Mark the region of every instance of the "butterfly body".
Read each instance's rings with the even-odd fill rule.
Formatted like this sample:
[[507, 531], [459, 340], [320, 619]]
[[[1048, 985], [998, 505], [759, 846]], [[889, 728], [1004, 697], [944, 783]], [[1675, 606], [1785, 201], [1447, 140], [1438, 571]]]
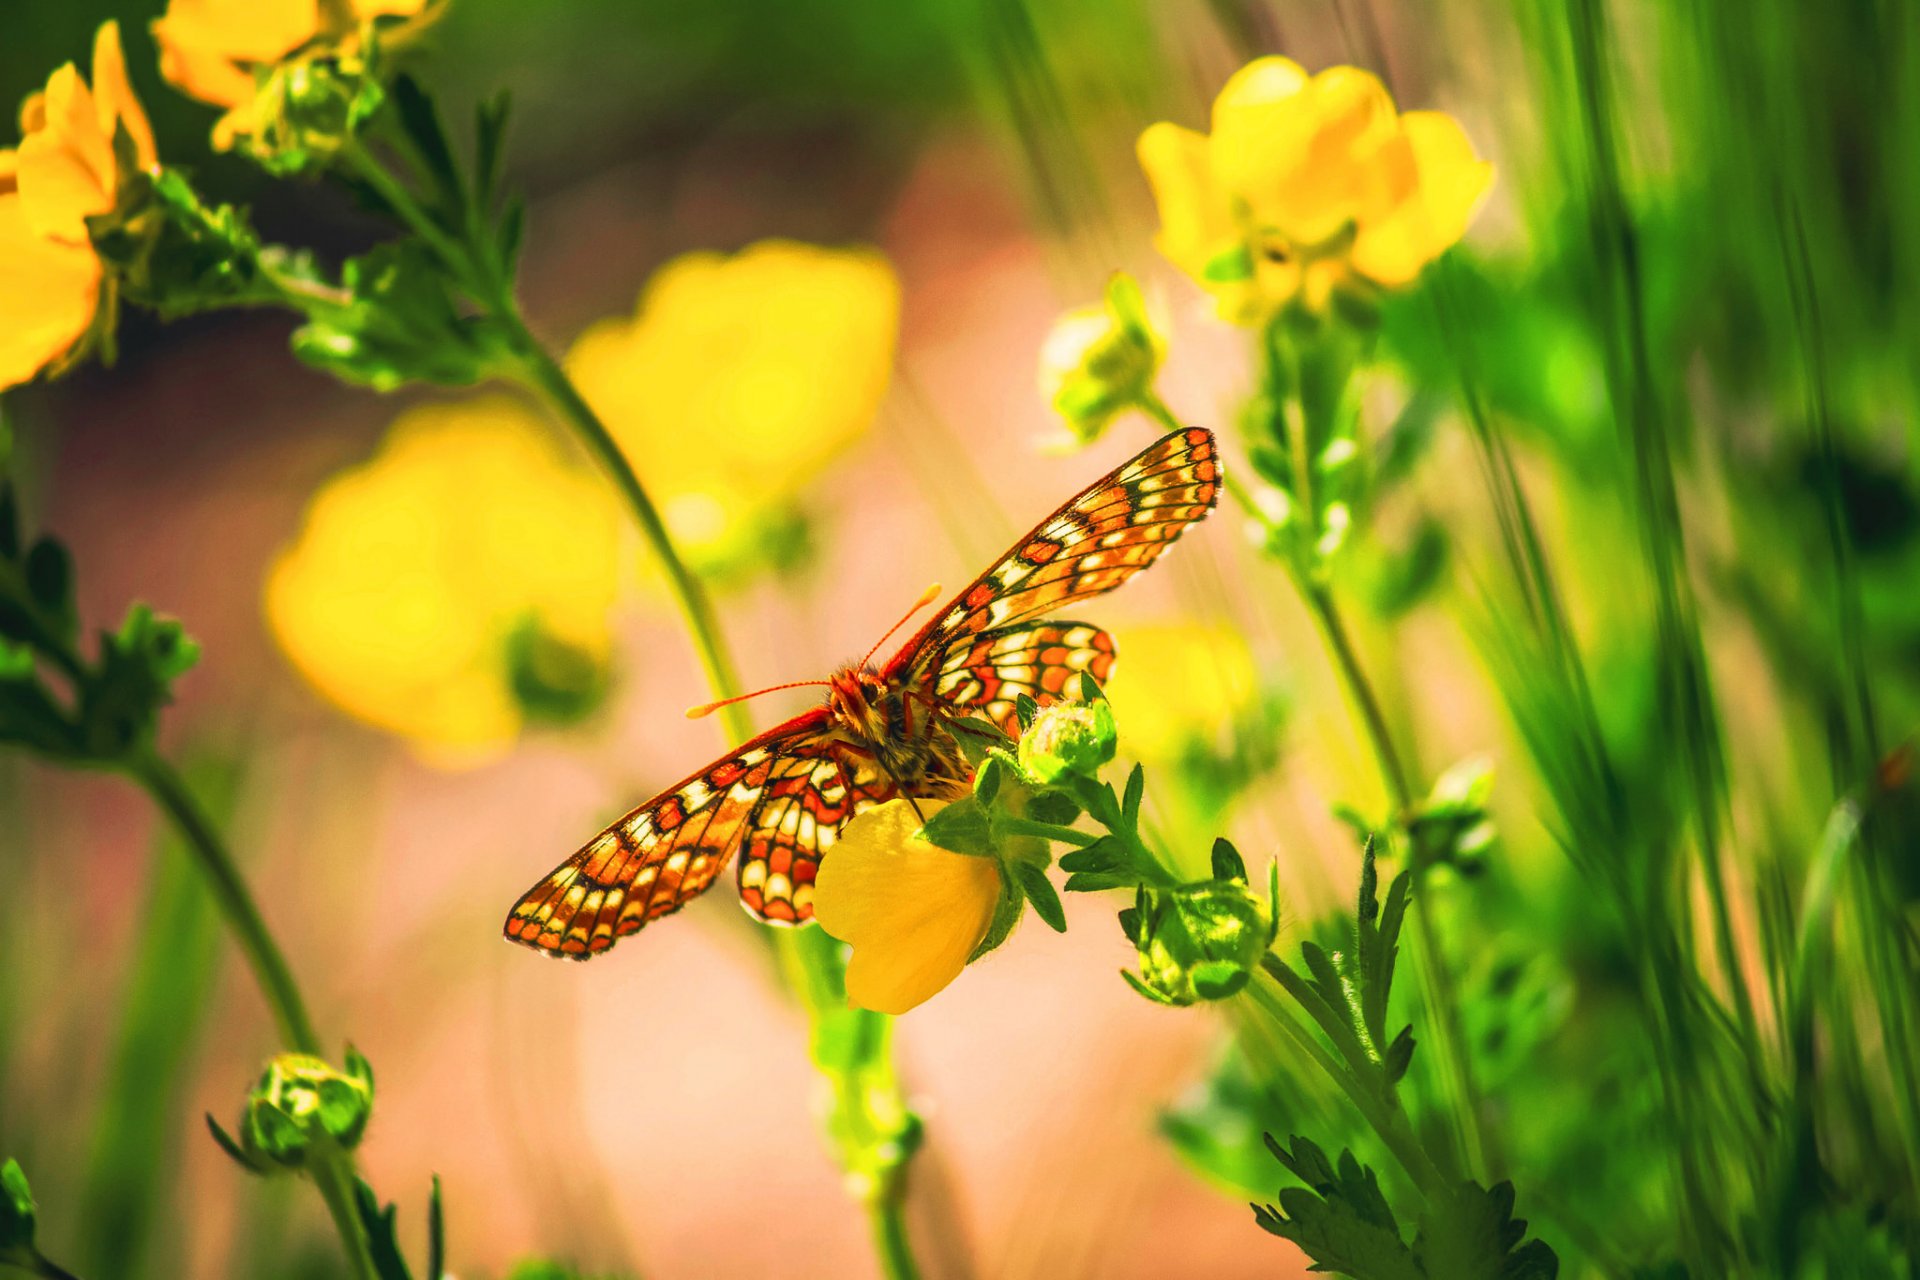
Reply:
[[746, 743], [609, 826], [520, 898], [506, 920], [506, 937], [552, 955], [586, 959], [706, 890], [738, 849], [737, 883], [745, 909], [768, 924], [804, 924], [811, 918], [814, 875], [844, 825], [860, 811], [895, 797], [945, 796], [966, 785], [969, 769], [955, 736], [958, 718], [981, 717], [1014, 734], [1016, 700], [1023, 694], [1041, 702], [1061, 696], [1081, 672], [1105, 681], [1116, 654], [1111, 636], [1093, 625], [1042, 618], [1059, 607], [1109, 591], [1154, 561], [1179, 534], [1209, 513], [1218, 498], [1219, 474], [1212, 433], [1193, 429], [1172, 433], [1070, 500], [960, 593], [884, 664], [849, 663], [827, 677], [825, 702]]

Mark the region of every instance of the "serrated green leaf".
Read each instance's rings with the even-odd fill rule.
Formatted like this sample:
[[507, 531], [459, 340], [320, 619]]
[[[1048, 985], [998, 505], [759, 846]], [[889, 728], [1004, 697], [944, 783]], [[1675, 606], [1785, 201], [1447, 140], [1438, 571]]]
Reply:
[[1515, 1194], [1511, 1182], [1501, 1182], [1490, 1189], [1465, 1181], [1429, 1204], [1420, 1218], [1413, 1251], [1427, 1276], [1459, 1277], [1463, 1280], [1554, 1280], [1558, 1273], [1558, 1258], [1549, 1247], [1536, 1239], [1523, 1245], [1527, 1222], [1512, 1217]]
[[1307, 1186], [1281, 1188], [1275, 1206], [1252, 1205], [1258, 1225], [1270, 1233], [1293, 1242], [1313, 1260], [1315, 1271], [1338, 1271], [1361, 1280], [1432, 1280], [1441, 1273], [1425, 1272], [1401, 1237], [1398, 1225], [1372, 1170], [1360, 1165], [1351, 1152], [1343, 1149], [1337, 1165], [1328, 1162], [1323, 1151], [1309, 1141], [1296, 1135], [1287, 1148], [1269, 1138], [1269, 1145], [1278, 1159]]

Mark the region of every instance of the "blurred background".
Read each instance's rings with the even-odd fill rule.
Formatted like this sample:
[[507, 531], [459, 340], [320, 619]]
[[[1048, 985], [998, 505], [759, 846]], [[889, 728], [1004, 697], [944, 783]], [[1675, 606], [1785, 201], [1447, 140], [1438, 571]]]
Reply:
[[[1602, 374], [1605, 340], [1579, 313], [1566, 102], [1554, 96], [1566, 33], [1534, 6], [1373, 0], [654, 4], [453, 0], [422, 42], [418, 70], [452, 112], [502, 86], [516, 101], [507, 180], [531, 199], [522, 288], [533, 325], [610, 404], [668, 377], [689, 421], [716, 412], [713, 449], [744, 449], [700, 389], [734, 368], [708, 346], [649, 348], [635, 308], [651, 277], [681, 255], [785, 240], [855, 252], [801, 371], [878, 370], [825, 414], [824, 440], [735, 512], [699, 486], [705, 437], [661, 428], [634, 458], [702, 559], [749, 687], [816, 676], [868, 646], [930, 580], [958, 585], [1059, 502], [1153, 436], [1136, 418], [1079, 454], [1042, 447], [1061, 430], [1035, 383], [1036, 352], [1062, 309], [1092, 301], [1113, 269], [1138, 273], [1172, 338], [1163, 392], [1181, 417], [1225, 430], [1251, 383], [1242, 342], [1150, 247], [1156, 217], [1132, 147], [1153, 120], [1201, 127], [1219, 84], [1258, 53], [1374, 69], [1404, 107], [1449, 110], [1500, 174], [1457, 261], [1452, 329], [1414, 302], [1386, 317], [1392, 363], [1366, 410], [1418, 456], [1350, 570], [1388, 702], [1429, 773], [1482, 756], [1500, 777], [1501, 872], [1451, 891], [1522, 912], [1472, 936], [1468, 988], [1498, 994], [1482, 1048], [1492, 1089], [1517, 1062], [1580, 1062], [1586, 1074], [1515, 1087], [1511, 1105], [1555, 1130], [1598, 1112], [1643, 1138], [1657, 1123], [1649, 1086], [1607, 1059], [1627, 1039], [1615, 942], [1565, 928], [1581, 898], [1470, 626], [1492, 569], [1493, 519], [1453, 403], [1462, 361], [1515, 439], [1602, 685], [1601, 712], [1637, 768], [1663, 769], [1626, 477]], [[804, 1029], [726, 886], [592, 966], [554, 965], [500, 940], [514, 897], [609, 819], [713, 756], [718, 732], [679, 713], [710, 695], [665, 593], [587, 497], [555, 496], [606, 560], [581, 569], [604, 606], [588, 624], [546, 620], [557, 667], [528, 658], [537, 695], [487, 721], [452, 723], [492, 689], [360, 683], [276, 636], [338, 569], [391, 544], [332, 545], [321, 495], [434, 524], [487, 505], [487, 467], [428, 497], [399, 478], [404, 442], [538, 415], [504, 393], [367, 395], [297, 363], [281, 315], [228, 312], [167, 325], [129, 314], [117, 364], [8, 394], [31, 518], [73, 548], [87, 622], [107, 626], [136, 597], [183, 619], [206, 653], [166, 721], [166, 743], [220, 812], [325, 1029], [344, 1029], [379, 1070], [380, 1100], [362, 1157], [417, 1248], [430, 1176], [443, 1180], [455, 1273], [488, 1277], [528, 1254], [650, 1276], [875, 1274], [867, 1232], [817, 1134]], [[1805, 744], [1820, 737], [1827, 642], [1800, 589], [1821, 515], [1804, 503], [1811, 475], [1846, 486], [1890, 726], [1912, 709], [1920, 608], [1912, 595], [1915, 236], [1901, 215], [1918, 80], [1870, 4], [1817, 18], [1768, 2], [1751, 19], [1755, 50], [1726, 55], [1727, 17], [1614, 5], [1626, 165], [1649, 282], [1647, 345], [1681, 429], [1694, 557], [1737, 779], [1757, 797], [1732, 824], [1782, 846], [1810, 846], [1831, 795]], [[32, 1171], [47, 1252], [86, 1276], [334, 1276], [339, 1261], [318, 1203], [285, 1181], [250, 1185], [205, 1137], [201, 1113], [227, 1117], [275, 1044], [268, 1019], [202, 891], [131, 789], [0, 756], [0, 1147]], [[937, 1275], [1276, 1276], [1306, 1265], [1248, 1220], [1282, 1176], [1240, 1159], [1265, 1113], [1221, 1101], [1222, 1020], [1148, 1006], [1116, 978], [1132, 956], [1106, 902], [1073, 894], [1064, 937], [1033, 925], [898, 1027], [900, 1062], [930, 1128], [916, 1210]], [[1379, 786], [1307, 614], [1224, 508], [1157, 571], [1078, 613], [1116, 633], [1122, 750], [1154, 765], [1156, 825], [1197, 866], [1214, 830], [1281, 866], [1290, 921], [1311, 921], [1352, 892], [1353, 843], [1329, 805], [1380, 806]], [[342, 192], [279, 182], [206, 146], [213, 113], [160, 83], [146, 27], [161, 5], [12, 0], [0, 49], [0, 101], [16, 102], [117, 16], [164, 155], [215, 197], [250, 205], [265, 236], [346, 256], [382, 233]], [[1841, 445], [1838, 462], [1813, 457], [1778, 241], [1753, 229], [1787, 191], [1808, 232]], [[521, 621], [523, 601], [470, 621], [452, 598], [435, 643], [491, 645]], [[1576, 1204], [1533, 1203], [1542, 1233], [1609, 1232]], [[550, 456], [503, 455], [502, 474], [581, 465], [556, 431]], [[1554, 1183], [1623, 1207], [1657, 1189]], [[807, 701], [779, 693], [752, 705], [763, 726]], [[1564, 1140], [1536, 1172], [1579, 1167], [1584, 1143]]]

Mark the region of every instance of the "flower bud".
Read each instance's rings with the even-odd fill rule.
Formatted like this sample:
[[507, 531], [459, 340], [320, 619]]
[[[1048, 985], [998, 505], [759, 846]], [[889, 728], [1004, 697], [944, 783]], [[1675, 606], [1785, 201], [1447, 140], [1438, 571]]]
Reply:
[[1140, 973], [1125, 975], [1140, 993], [1163, 1004], [1180, 1005], [1229, 997], [1243, 988], [1277, 933], [1273, 909], [1254, 894], [1244, 879], [1223, 879], [1159, 890], [1142, 889], [1135, 909], [1122, 913], [1122, 925], [1138, 950]]
[[1102, 766], [1114, 758], [1118, 736], [1110, 706], [1103, 698], [1084, 702], [1056, 702], [1040, 710], [1021, 738], [1017, 754], [1022, 767], [1031, 777], [1044, 784], [1054, 784], [1071, 777], [1094, 778]]
[[302, 1169], [317, 1148], [353, 1149], [361, 1138], [371, 1114], [373, 1098], [372, 1072], [365, 1059], [349, 1048], [345, 1073], [319, 1058], [293, 1052], [275, 1057], [248, 1095], [240, 1123], [237, 1143], [208, 1117], [215, 1137], [230, 1155], [252, 1171], [266, 1173], [279, 1168]]
[[1103, 303], [1071, 310], [1059, 318], [1041, 348], [1040, 388], [1077, 440], [1085, 444], [1099, 438], [1115, 416], [1149, 396], [1164, 354], [1164, 342], [1150, 322], [1138, 284], [1125, 273], [1116, 273], [1109, 283]]
[[281, 63], [262, 81], [251, 102], [233, 110], [215, 126], [214, 145], [223, 151], [238, 145], [276, 176], [296, 176], [324, 169], [378, 107], [385, 95], [359, 53], [299, 58]]

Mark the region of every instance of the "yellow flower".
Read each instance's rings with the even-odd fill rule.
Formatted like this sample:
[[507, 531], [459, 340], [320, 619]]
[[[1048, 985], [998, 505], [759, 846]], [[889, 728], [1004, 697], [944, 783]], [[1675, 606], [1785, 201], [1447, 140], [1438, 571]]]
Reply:
[[1399, 112], [1377, 77], [1352, 67], [1333, 67], [1311, 76], [1289, 59], [1268, 56], [1251, 63], [1231, 78], [1215, 101], [1210, 136], [1161, 122], [1143, 132], [1137, 149], [1160, 208], [1159, 250], [1214, 295], [1223, 316], [1237, 323], [1255, 323], [1298, 296], [1310, 309], [1322, 309], [1335, 288], [1349, 282], [1389, 288], [1410, 284], [1423, 267], [1460, 239], [1493, 180], [1492, 165], [1478, 158], [1459, 123], [1441, 112]]
[[426, 10], [429, 0], [170, 0], [165, 16], [152, 22], [163, 77], [190, 97], [228, 110], [214, 130], [214, 145], [223, 150], [255, 129], [254, 104], [257, 92], [274, 67], [308, 46], [319, 43], [329, 52], [351, 52], [358, 46], [358, 26], [383, 18], [412, 18]]
[[1120, 656], [1106, 690], [1128, 752], [1150, 761], [1173, 759], [1196, 737], [1209, 737], [1257, 704], [1261, 683], [1246, 641], [1234, 630], [1225, 626], [1170, 625], [1132, 626], [1123, 633], [1119, 645]]
[[815, 919], [827, 933], [853, 947], [845, 983], [853, 1004], [890, 1015], [907, 1012], [939, 992], [957, 977], [991, 926], [1001, 891], [1001, 872], [994, 858], [949, 852], [919, 837], [919, 829], [946, 801], [894, 799], [854, 817], [820, 866], [815, 886]]
[[767, 240], [732, 255], [687, 254], [661, 267], [644, 290], [636, 317], [602, 321], [581, 336], [568, 355], [567, 369], [657, 497], [671, 529], [696, 561], [711, 565], [733, 558], [758, 520], [788, 504], [815, 473], [869, 427], [889, 382], [898, 330], [899, 285], [889, 262], [875, 251], [826, 249], [792, 242]]
[[445, 765], [476, 763], [507, 748], [530, 713], [563, 712], [566, 697], [595, 695], [610, 652], [609, 613], [620, 574], [620, 517], [597, 477], [557, 456], [542, 424], [515, 401], [482, 399], [413, 409], [399, 416], [375, 457], [330, 479], [313, 498], [298, 537], [275, 561], [266, 583], [265, 610], [271, 631], [294, 665], [324, 696], [367, 723], [404, 737], [425, 757]]
[[71, 62], [53, 73], [44, 91], [29, 97], [21, 109], [22, 142], [17, 150], [0, 151], [0, 388], [26, 381], [43, 369], [63, 367], [83, 351], [99, 317], [111, 318], [111, 285], [94, 250], [86, 219], [114, 211], [123, 180], [115, 143], [123, 132], [137, 168], [153, 171], [158, 165], [151, 128], [127, 78], [117, 24], [108, 21], [96, 32], [91, 89]]

